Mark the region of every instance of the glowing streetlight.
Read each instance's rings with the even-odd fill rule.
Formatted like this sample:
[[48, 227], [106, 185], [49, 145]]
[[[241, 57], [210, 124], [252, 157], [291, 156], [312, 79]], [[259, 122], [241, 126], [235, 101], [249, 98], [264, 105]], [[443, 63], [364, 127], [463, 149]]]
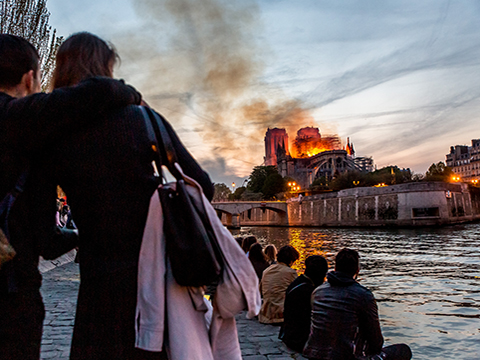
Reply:
[[235, 189], [235, 182], [232, 182], [232, 188], [234, 192]]

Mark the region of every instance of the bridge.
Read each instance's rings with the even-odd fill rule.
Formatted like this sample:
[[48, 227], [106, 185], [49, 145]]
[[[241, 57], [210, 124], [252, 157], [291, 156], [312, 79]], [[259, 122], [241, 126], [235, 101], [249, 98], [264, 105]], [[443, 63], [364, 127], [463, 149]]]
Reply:
[[241, 219], [243, 223], [248, 222], [252, 215], [252, 210], [254, 213], [264, 213], [268, 210], [276, 214], [276, 216], [269, 216], [268, 212], [267, 215], [263, 221], [255, 221], [256, 224], [261, 225], [288, 225], [287, 209], [287, 205], [285, 201], [234, 201], [232, 202], [213, 202], [212, 205], [221, 216], [222, 214], [222, 221], [228, 228], [239, 228], [241, 225]]

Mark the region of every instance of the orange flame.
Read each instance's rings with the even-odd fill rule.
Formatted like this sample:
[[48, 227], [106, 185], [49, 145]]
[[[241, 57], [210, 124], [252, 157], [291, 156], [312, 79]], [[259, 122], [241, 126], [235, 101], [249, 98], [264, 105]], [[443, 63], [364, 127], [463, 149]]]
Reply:
[[293, 158], [305, 158], [314, 156], [322, 152], [341, 149], [341, 144], [340, 139], [336, 136], [330, 136], [326, 137], [322, 137], [321, 139], [315, 138], [297, 138], [294, 142], [293, 146], [291, 150]]

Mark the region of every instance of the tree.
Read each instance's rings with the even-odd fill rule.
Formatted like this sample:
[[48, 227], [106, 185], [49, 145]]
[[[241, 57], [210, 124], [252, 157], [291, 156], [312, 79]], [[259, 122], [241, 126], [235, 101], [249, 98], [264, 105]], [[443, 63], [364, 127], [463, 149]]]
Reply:
[[328, 181], [326, 177], [325, 176], [321, 176], [313, 181], [309, 188], [311, 190], [315, 191], [324, 190], [328, 190], [329, 188]]
[[247, 185], [247, 189], [249, 192], [258, 193], [262, 192], [262, 189], [268, 176], [272, 174], [278, 174], [276, 166], [256, 166], [249, 177], [249, 181]]
[[52, 29], [48, 22], [50, 14], [46, 6], [46, 0], [0, 0], [0, 10], [1, 14], [0, 25], [0, 33], [20, 36], [31, 42], [34, 47], [38, 50], [40, 57], [40, 67], [42, 71], [42, 90], [46, 91], [49, 87], [55, 65], [55, 56], [58, 48], [63, 41], [63, 37], [56, 37], [56, 29]]
[[340, 190], [348, 188], [351, 188], [359, 186], [365, 186], [365, 176], [363, 173], [353, 170], [355, 171], [347, 171], [339, 175], [333, 180], [331, 182], [329, 186], [331, 190]]
[[231, 191], [226, 184], [222, 183], [215, 183], [214, 186], [214, 192], [213, 201], [226, 201], [232, 193]]
[[437, 162], [439, 163], [434, 163], [430, 166], [425, 175], [425, 180], [430, 181], [441, 181], [448, 182], [453, 174], [452, 170], [448, 167], [442, 162]]
[[262, 188], [262, 192], [265, 200], [273, 199], [277, 194], [285, 191], [286, 190], [285, 181], [281, 175], [277, 172], [276, 173], [270, 174], [266, 179]]
[[240, 187], [234, 190], [236, 191], [233, 194], [229, 195], [229, 200], [239, 200], [243, 197], [242, 196], [246, 190], [246, 187]]

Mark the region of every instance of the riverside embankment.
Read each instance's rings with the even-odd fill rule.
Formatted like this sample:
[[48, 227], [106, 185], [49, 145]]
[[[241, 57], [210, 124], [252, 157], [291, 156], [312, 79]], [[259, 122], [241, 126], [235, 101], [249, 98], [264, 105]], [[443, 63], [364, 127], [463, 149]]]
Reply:
[[378, 227], [382, 226], [401, 227], [457, 224], [474, 221], [480, 219], [480, 189], [461, 183], [427, 182], [414, 182], [381, 187], [360, 187], [308, 196], [299, 196], [283, 202], [268, 201], [262, 202], [218, 202], [213, 204], [222, 220], [223, 224], [231, 228], [238, 228], [242, 226], [295, 226], [318, 227]]
[[[43, 275], [42, 293], [46, 310], [41, 352], [41, 359], [53, 359], [68, 360], [75, 315], [77, 293], [80, 281], [78, 265], [71, 261], [55, 267], [48, 263], [44, 262], [41, 269], [47, 270]], [[254, 320], [247, 320], [244, 314], [238, 314], [237, 319], [237, 328], [242, 354], [244, 360], [279, 360], [306, 359], [285, 347], [278, 337], [279, 327], [261, 324]], [[57, 265], [66, 261], [64, 260], [57, 260]]]

